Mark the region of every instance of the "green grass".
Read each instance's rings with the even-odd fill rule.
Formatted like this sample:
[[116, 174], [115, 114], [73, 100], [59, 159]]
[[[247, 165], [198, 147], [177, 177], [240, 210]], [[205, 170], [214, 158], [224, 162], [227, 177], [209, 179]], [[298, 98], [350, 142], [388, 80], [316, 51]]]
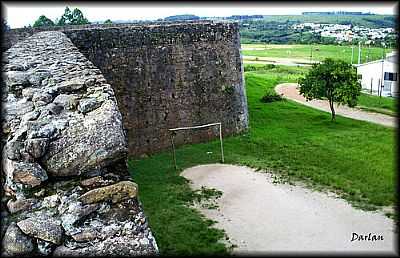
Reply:
[[[282, 82], [293, 82], [307, 70], [305, 68], [277, 66], [274, 70], [247, 72], [245, 76], [248, 102], [250, 125], [248, 132], [238, 136], [224, 138], [225, 163], [239, 164], [261, 169], [272, 169], [278, 177], [291, 181], [300, 180], [318, 189], [326, 189], [334, 191], [355, 205], [367, 209], [373, 209], [379, 206], [393, 205], [396, 201], [395, 192], [395, 160], [394, 129], [338, 116], [336, 122], [330, 122], [330, 114], [301, 105], [291, 101], [283, 101], [264, 103], [260, 100], [267, 90]], [[178, 254], [225, 254], [228, 250], [219, 240], [225, 236], [222, 231], [209, 227], [213, 224], [188, 205], [197, 198], [195, 193], [191, 191], [186, 180], [178, 174], [184, 169], [195, 165], [218, 162], [218, 158], [207, 154], [208, 150], [218, 150], [219, 141], [213, 141], [208, 143], [187, 145], [177, 149], [178, 172], [173, 169], [171, 152], [167, 151], [139, 160], [130, 160], [129, 166], [134, 179], [139, 185], [139, 196], [160, 249], [161, 254], [167, 255]]]
[[389, 97], [382, 97], [361, 93], [361, 94], [358, 98], [358, 104], [357, 102], [358, 107], [364, 109], [368, 111], [376, 112], [385, 114], [395, 116], [397, 112], [397, 101], [395, 98]]
[[[352, 54], [351, 46], [327, 45], [279, 45], [257, 44], [242, 44], [242, 52], [244, 56], [271, 57], [302, 59], [310, 60], [311, 50], [312, 47], [312, 61], [321, 61], [326, 58], [332, 58], [341, 59], [347, 62], [351, 63], [351, 52]], [[382, 58], [382, 48], [373, 47], [369, 48], [362, 48], [361, 57], [361, 64], [370, 61], [377, 60]], [[355, 45], [354, 50], [353, 63], [358, 63], [358, 47]], [[258, 48], [266, 48], [265, 50], [244, 50], [249, 47]], [[385, 49], [385, 54], [394, 50], [392, 49]]]

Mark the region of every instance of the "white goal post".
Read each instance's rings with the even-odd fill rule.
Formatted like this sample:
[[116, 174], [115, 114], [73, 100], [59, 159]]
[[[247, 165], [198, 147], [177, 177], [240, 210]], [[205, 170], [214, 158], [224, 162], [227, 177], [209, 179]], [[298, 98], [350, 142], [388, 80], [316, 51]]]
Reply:
[[173, 151], [173, 155], [174, 165], [175, 169], [177, 169], [176, 156], [174, 141], [175, 132], [177, 131], [184, 130], [197, 129], [214, 126], [219, 126], [219, 136], [220, 140], [221, 156], [221, 160], [223, 164], [224, 162], [223, 142], [222, 137], [222, 123], [220, 122], [216, 122], [218, 123], [212, 123], [203, 125], [188, 127], [183, 127], [168, 129], [171, 133], [171, 142]]

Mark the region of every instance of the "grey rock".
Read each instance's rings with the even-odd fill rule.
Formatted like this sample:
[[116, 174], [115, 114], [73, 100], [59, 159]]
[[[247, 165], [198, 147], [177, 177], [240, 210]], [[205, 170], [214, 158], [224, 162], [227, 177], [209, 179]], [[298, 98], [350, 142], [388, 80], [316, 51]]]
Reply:
[[54, 243], [49, 242], [39, 239], [37, 239], [37, 244], [39, 253], [47, 256], [51, 254], [56, 245], [52, 244]]
[[84, 99], [80, 100], [79, 104], [78, 109], [81, 113], [87, 113], [101, 106], [102, 102], [99, 101], [95, 98], [86, 98], [88, 99]]
[[53, 101], [53, 103], [58, 104], [64, 107], [64, 109], [68, 110], [72, 110], [75, 109], [78, 103], [77, 97], [73, 95], [69, 94], [59, 94]]
[[58, 138], [50, 142], [48, 150], [43, 159], [45, 165], [49, 174], [56, 176], [68, 176], [81, 174], [94, 169], [99, 169], [117, 161], [125, 158], [127, 154], [127, 142], [122, 127], [122, 118], [115, 103], [111, 101], [107, 101], [99, 108], [89, 113], [84, 117], [77, 117], [77, 120], [70, 120], [70, 124], [65, 129]]
[[57, 103], [51, 103], [47, 105], [46, 108], [49, 112], [50, 114], [55, 115], [59, 115], [64, 109], [65, 108], [61, 105], [55, 104]]
[[61, 217], [62, 223], [62, 225], [66, 232], [66, 234], [71, 235], [77, 231], [75, 225], [78, 222], [87, 216], [95, 211], [100, 207], [96, 204], [84, 205], [83, 206], [81, 202], [74, 202], [70, 204], [68, 208]]
[[12, 178], [13, 182], [20, 183], [28, 186], [33, 187], [40, 185], [44, 181], [48, 179], [46, 171], [37, 163], [31, 163], [19, 162], [8, 160], [5, 169], [6, 174], [11, 178]]
[[7, 157], [11, 160], [19, 160], [21, 159], [21, 155], [20, 151], [24, 148], [24, 143], [20, 141], [14, 140], [7, 142], [6, 149], [6, 153]]
[[29, 199], [22, 198], [15, 200], [16, 201], [10, 199], [7, 203], [7, 207], [10, 213], [13, 214], [22, 211], [26, 211], [31, 209], [34, 205], [38, 203], [38, 200], [33, 198], [27, 198]]
[[32, 121], [32, 122], [28, 124], [28, 137], [29, 139], [34, 138], [50, 138], [55, 134], [57, 130], [56, 126], [52, 123], [47, 123]]
[[25, 142], [25, 147], [26, 151], [32, 155], [32, 157], [37, 159], [43, 156], [45, 153], [47, 149], [49, 140], [48, 138], [34, 138], [32, 139], [27, 139]]
[[44, 198], [42, 203], [41, 204], [42, 207], [48, 208], [52, 208], [57, 207], [57, 206], [60, 202], [60, 198], [59, 198], [58, 194], [53, 194], [55, 195], [48, 196]]
[[30, 74], [28, 78], [29, 83], [30, 83], [35, 86], [40, 86], [42, 81], [50, 77], [51, 75], [51, 73], [47, 70], [37, 70]]
[[4, 108], [7, 115], [8, 116], [22, 116], [27, 113], [33, 111], [34, 107], [34, 104], [30, 101], [26, 100], [28, 99], [22, 98], [24, 99], [21, 99], [13, 101], [7, 101], [5, 104], [5, 108]]
[[85, 88], [85, 80], [83, 79], [75, 78], [67, 81], [64, 81], [58, 85], [57, 84], [57, 88], [58, 92], [65, 93], [77, 91]]
[[34, 88], [28, 87], [28, 88], [24, 88], [22, 91], [22, 96], [28, 100], [32, 100], [33, 96], [35, 93], [36, 92], [39, 90]]
[[40, 111], [35, 110], [30, 112], [29, 112], [24, 115], [23, 115], [22, 119], [22, 123], [26, 123], [27, 121], [31, 121], [35, 120], [39, 117], [40, 113]]
[[63, 236], [63, 230], [59, 221], [51, 217], [32, 217], [21, 221], [16, 224], [24, 233], [33, 237], [47, 241], [58, 245], [61, 244]]
[[45, 92], [35, 92], [33, 95], [32, 100], [34, 104], [36, 107], [45, 105], [51, 102], [52, 102], [53, 98], [54, 97], [50, 94]]
[[5, 73], [6, 79], [6, 84], [10, 87], [17, 85], [22, 85], [27, 86], [29, 85], [29, 81], [28, 78], [29, 74], [25, 72], [21, 71], [9, 71]]
[[9, 255], [16, 256], [25, 255], [29, 254], [33, 252], [35, 247], [34, 246], [33, 240], [28, 236], [27, 236], [17, 227], [15, 223], [11, 223], [8, 227], [2, 242], [2, 245], [6, 254]]

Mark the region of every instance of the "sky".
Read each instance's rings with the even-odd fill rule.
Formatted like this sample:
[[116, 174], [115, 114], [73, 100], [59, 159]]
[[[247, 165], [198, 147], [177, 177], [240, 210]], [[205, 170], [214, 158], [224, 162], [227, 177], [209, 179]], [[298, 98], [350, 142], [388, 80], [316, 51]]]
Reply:
[[61, 2], [53, 3], [41, 3], [37, 4], [30, 2], [21, 3], [2, 1], [3, 12], [8, 24], [12, 28], [17, 28], [26, 26], [33, 23], [40, 15], [44, 15], [54, 21], [62, 15], [66, 6], [70, 6], [70, 9], [79, 8], [89, 21], [103, 21], [107, 19], [116, 20], [153, 20], [173, 15], [184, 14], [193, 14], [198, 16], [221, 17], [235, 15], [250, 15], [254, 14], [269, 15], [298, 14], [308, 11], [354, 11], [369, 12], [379, 14], [396, 14], [397, 6], [397, 2], [375, 2], [355, 3], [347, 4], [343, 2], [325, 4], [321, 3], [301, 3], [289, 2], [281, 4], [276, 3], [254, 3], [219, 3], [215, 4], [211, 3], [205, 3], [197, 4], [193, 2], [187, 3], [175, 3], [171, 4], [155, 3], [151, 4], [139, 3], [130, 4], [128, 3], [119, 3], [115, 4], [97, 3], [93, 4], [87, 3]]

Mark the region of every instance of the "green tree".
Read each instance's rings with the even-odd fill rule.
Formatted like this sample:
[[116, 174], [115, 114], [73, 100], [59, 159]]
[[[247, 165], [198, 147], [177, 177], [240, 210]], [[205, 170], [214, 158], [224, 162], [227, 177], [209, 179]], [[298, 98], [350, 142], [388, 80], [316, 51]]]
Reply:
[[332, 116], [332, 121], [335, 120], [335, 112], [333, 103], [342, 104], [346, 104], [351, 107], [354, 107], [357, 103], [357, 98], [360, 94], [361, 89], [361, 85], [358, 79], [356, 68], [350, 64], [343, 61], [328, 58], [319, 64], [313, 64], [312, 68], [305, 77], [299, 79], [300, 92], [307, 100], [328, 98]]
[[61, 17], [61, 18], [57, 20], [57, 24], [58, 26], [71, 25], [77, 25], [90, 24], [90, 23], [87, 18], [85, 18], [82, 12], [82, 11], [77, 8], [75, 8], [71, 13], [71, 9], [70, 11], [69, 7], [66, 7], [64, 13]]
[[4, 32], [10, 30], [10, 26], [8, 25], [7, 20], [2, 17], [1, 16], [1, 20], [2, 26], [1, 24], [2, 28], [2, 32]]
[[44, 15], [41, 15], [34, 23], [32, 27], [37, 27], [50, 26], [54, 26], [55, 24], [52, 20], [48, 18]]
[[110, 19], [106, 19], [108, 20], [104, 21], [104, 24], [112, 24], [112, 21]]

